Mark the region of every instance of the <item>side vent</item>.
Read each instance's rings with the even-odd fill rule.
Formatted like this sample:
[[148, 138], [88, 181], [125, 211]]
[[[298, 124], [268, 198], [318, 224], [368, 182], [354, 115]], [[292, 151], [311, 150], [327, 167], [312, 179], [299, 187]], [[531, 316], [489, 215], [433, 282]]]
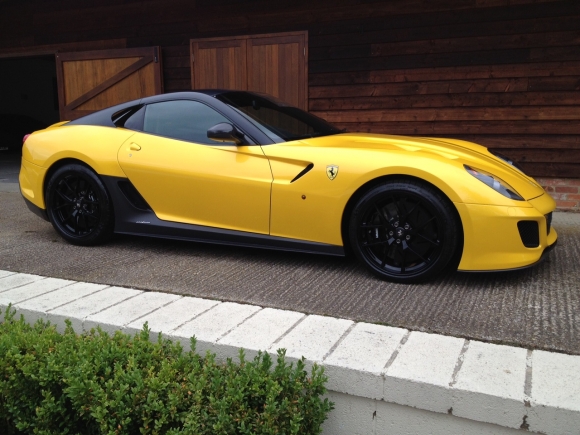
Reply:
[[150, 206], [149, 206], [145, 200], [136, 189], [129, 180], [123, 180], [118, 182], [119, 188], [125, 197], [131, 205], [138, 209], [143, 210], [151, 210]]
[[539, 227], [537, 221], [519, 221], [517, 224], [521, 239], [525, 247], [530, 248], [535, 248], [539, 246]]
[[303, 170], [294, 177], [290, 182], [291, 183], [295, 182], [297, 180], [303, 176], [311, 170], [314, 166], [311, 162], [310, 164], [306, 166]]

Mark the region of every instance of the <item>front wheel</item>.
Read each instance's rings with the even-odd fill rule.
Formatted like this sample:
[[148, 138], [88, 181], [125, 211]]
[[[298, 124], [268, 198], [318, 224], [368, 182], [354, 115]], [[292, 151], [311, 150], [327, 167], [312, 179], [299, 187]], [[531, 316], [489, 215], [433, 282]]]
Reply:
[[71, 244], [88, 246], [98, 244], [107, 240], [113, 234], [114, 218], [112, 204], [109, 196], [103, 184], [96, 174], [86, 167], [79, 164], [70, 164], [57, 169], [49, 179], [46, 191], [46, 204], [48, 217], [56, 231]]
[[373, 273], [382, 278], [393, 282], [406, 283], [420, 282], [431, 278], [442, 272], [455, 257], [459, 248], [461, 226], [452, 208], [452, 203], [435, 188], [417, 181], [408, 181], [389, 181], [376, 186], [364, 194], [355, 204], [349, 223], [349, 239], [354, 253]]

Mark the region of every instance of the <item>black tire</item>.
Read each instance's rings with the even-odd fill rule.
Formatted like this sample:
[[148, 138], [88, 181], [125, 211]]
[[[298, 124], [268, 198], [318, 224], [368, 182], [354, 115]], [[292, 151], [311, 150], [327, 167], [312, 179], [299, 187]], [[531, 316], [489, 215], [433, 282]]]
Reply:
[[349, 223], [349, 238], [352, 249], [358, 259], [380, 278], [399, 283], [411, 283], [425, 281], [443, 272], [454, 257], [461, 243], [461, 226], [452, 207], [452, 203], [440, 192], [429, 185], [416, 181], [399, 180], [386, 182], [372, 188], [360, 197], [354, 206]]
[[95, 245], [105, 242], [111, 237], [114, 227], [114, 216], [112, 202], [103, 184], [96, 174], [88, 168], [80, 164], [69, 164], [58, 169], [52, 174], [48, 182], [45, 195], [48, 218], [57, 232], [69, 243], [84, 246]]

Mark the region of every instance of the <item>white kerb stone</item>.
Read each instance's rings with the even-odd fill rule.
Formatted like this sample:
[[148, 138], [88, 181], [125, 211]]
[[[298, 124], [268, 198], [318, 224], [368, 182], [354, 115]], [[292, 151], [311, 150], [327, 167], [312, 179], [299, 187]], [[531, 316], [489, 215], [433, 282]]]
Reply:
[[459, 357], [465, 341], [458, 338], [420, 332], [412, 332], [391, 365], [386, 371], [385, 382], [384, 400], [390, 402], [411, 406], [436, 412], [447, 413], [452, 406], [452, 398], [449, 386]]
[[0, 292], [1, 292], [30, 283], [36, 281], [46, 279], [46, 278], [41, 276], [19, 273], [0, 278]]
[[43, 294], [34, 298], [26, 300], [16, 305], [17, 314], [23, 314], [25, 318], [29, 323], [33, 323], [40, 319], [47, 319], [47, 311], [69, 303], [100, 290], [103, 286], [79, 282], [75, 283], [69, 281], [73, 285], [68, 285], [51, 292]]
[[457, 381], [453, 386], [453, 414], [462, 417], [502, 425], [507, 427], [518, 428], [522, 425], [525, 413], [524, 402], [524, 395], [527, 351], [524, 349], [475, 341], [471, 341], [465, 354], [463, 364], [456, 377]]
[[561, 435], [576, 434], [580, 433], [580, 356], [576, 356], [540, 351], [532, 351], [532, 368], [531, 409], [529, 413], [528, 423], [531, 430], [548, 434]]
[[251, 360], [257, 355], [257, 351], [265, 351], [271, 347], [274, 343], [278, 339], [295, 325], [299, 320], [304, 318], [305, 314], [291, 311], [269, 308], [265, 308], [244, 322], [218, 341], [219, 346], [215, 349], [222, 359], [229, 358], [237, 358], [240, 347], [245, 349], [246, 359]]
[[195, 336], [197, 341], [196, 352], [203, 355], [207, 351], [216, 352], [215, 343], [222, 337], [261, 309], [259, 306], [241, 304], [229, 302], [225, 302], [217, 305], [193, 320], [185, 324], [171, 333], [173, 337], [181, 342], [185, 350], [189, 350], [190, 337]]
[[52, 278], [47, 278], [42, 280], [32, 282], [28, 284], [5, 291], [0, 294], [0, 306], [6, 306], [11, 303], [14, 304], [36, 297], [63, 287], [68, 286], [74, 283], [74, 281]]
[[315, 315], [310, 315], [300, 323], [291, 331], [278, 342], [273, 345], [269, 350], [274, 354], [278, 348], [286, 348], [286, 356], [290, 359], [300, 359], [303, 355], [310, 363], [315, 362], [320, 363], [347, 330], [353, 323], [353, 321]]
[[4, 270], [0, 270], [0, 278], [2, 278], [11, 275], [15, 274], [17, 272], [8, 271]]
[[130, 333], [134, 333], [141, 330], [147, 320], [149, 329], [154, 333], [163, 333], [167, 338], [167, 334], [220, 303], [219, 301], [190, 297], [182, 297], [146, 315], [139, 319], [128, 324], [125, 328], [125, 332]]
[[387, 363], [407, 332], [408, 331], [404, 329], [358, 322], [348, 334], [324, 361], [325, 372], [329, 379], [326, 388], [340, 392], [375, 399], [383, 399], [383, 373]]
[[75, 331], [80, 334], [83, 330], [83, 323], [86, 317], [106, 309], [125, 300], [136, 296], [142, 293], [141, 291], [119, 287], [107, 287], [102, 290], [75, 301], [56, 308], [47, 312], [47, 319], [57, 326], [57, 330], [61, 332], [64, 331], [66, 318], [70, 320]]
[[134, 297], [121, 302], [95, 314], [88, 316], [85, 321], [84, 328], [88, 329], [99, 326], [106, 332], [113, 333], [117, 330], [121, 330], [124, 326], [141, 318], [162, 306], [181, 298], [177, 295], [153, 292], [142, 292]]

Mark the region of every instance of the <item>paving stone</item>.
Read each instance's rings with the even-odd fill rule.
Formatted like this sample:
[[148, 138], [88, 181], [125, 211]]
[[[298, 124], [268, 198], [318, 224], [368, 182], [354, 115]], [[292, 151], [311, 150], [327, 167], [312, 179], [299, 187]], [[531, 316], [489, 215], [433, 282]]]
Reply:
[[208, 350], [215, 353], [215, 343], [223, 336], [260, 310], [258, 306], [225, 302], [217, 305], [193, 320], [181, 326], [170, 334], [181, 342], [185, 350], [189, 349], [190, 337], [195, 336], [197, 341], [196, 352], [203, 354]]
[[244, 348], [246, 359], [251, 360], [257, 355], [257, 351], [266, 351], [280, 338], [301, 319], [305, 317], [304, 314], [295, 312], [270, 308], [265, 308], [244, 322], [218, 341], [219, 347], [217, 351], [222, 359], [229, 358], [238, 359], [239, 348]]
[[420, 332], [412, 332], [391, 365], [386, 372], [384, 397], [386, 401], [417, 407], [432, 411], [446, 413], [452, 406], [452, 399], [449, 387], [459, 357], [464, 344], [465, 340], [457, 338]]
[[100, 290], [101, 286], [85, 283], [73, 283], [71, 280], [71, 284], [48, 293], [43, 294], [34, 298], [26, 300], [20, 303], [16, 304], [17, 315], [22, 314], [28, 322], [33, 323], [40, 319], [47, 320], [47, 311], [69, 303]]
[[2, 278], [11, 275], [15, 274], [17, 272], [8, 271], [4, 270], [0, 270], [0, 278]]
[[54, 278], [45, 278], [47, 279], [38, 280], [0, 293], [0, 307], [4, 307], [11, 303], [14, 304], [51, 292], [55, 290], [75, 283], [75, 281], [66, 280]]
[[321, 363], [324, 358], [337, 343], [343, 335], [354, 323], [350, 320], [340, 319], [315, 315], [310, 315], [300, 323], [291, 331], [278, 342], [270, 348], [270, 352], [274, 352], [280, 348], [286, 348], [286, 355], [290, 361], [300, 359], [303, 355], [306, 359], [306, 370], [309, 371], [312, 363]]
[[90, 315], [85, 319], [84, 328], [89, 329], [99, 326], [104, 330], [113, 334], [116, 330], [122, 330], [125, 325], [138, 320], [160, 307], [172, 302], [178, 300], [181, 296], [155, 292], [142, 292], [136, 296], [118, 303], [97, 313]]
[[0, 293], [32, 282], [47, 279], [41, 276], [21, 273], [10, 275], [0, 278]]
[[165, 337], [170, 332], [183, 325], [197, 316], [220, 303], [219, 301], [190, 297], [182, 297], [150, 313], [135, 321], [128, 324], [125, 328], [125, 332], [130, 333], [134, 333], [141, 330], [145, 321], [148, 321], [148, 326], [152, 333], [162, 333]]
[[524, 408], [524, 398], [527, 350], [521, 348], [471, 341], [467, 350], [464, 355], [463, 363], [458, 373], [454, 384], [452, 413], [458, 416], [475, 420], [497, 424], [508, 427], [519, 428], [522, 424], [526, 412]]
[[57, 326], [57, 330], [64, 331], [66, 318], [70, 320], [75, 331], [79, 333], [83, 331], [83, 324], [86, 317], [92, 314], [97, 313], [125, 300], [136, 296], [142, 293], [141, 291], [119, 287], [111, 287], [94, 284], [90, 284], [103, 289], [83, 298], [48, 311], [47, 316], [48, 320]]
[[325, 371], [329, 379], [327, 387], [335, 391], [375, 399], [383, 399], [384, 370], [387, 363], [405, 335], [408, 331], [404, 329], [358, 322], [349, 333], [324, 361]]
[[576, 356], [540, 351], [533, 351], [532, 356], [531, 401], [531, 408], [529, 412], [528, 423], [532, 431], [561, 435], [576, 434], [580, 433], [580, 356]]

